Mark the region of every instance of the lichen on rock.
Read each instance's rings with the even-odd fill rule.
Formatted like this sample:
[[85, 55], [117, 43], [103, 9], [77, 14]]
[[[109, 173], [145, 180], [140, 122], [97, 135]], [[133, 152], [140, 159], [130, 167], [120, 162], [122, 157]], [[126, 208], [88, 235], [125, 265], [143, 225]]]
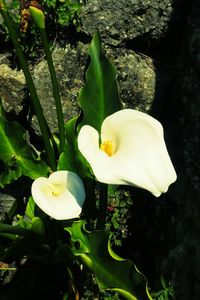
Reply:
[[172, 0], [130, 0], [113, 1], [111, 0], [88, 0], [85, 6], [83, 6], [80, 15], [82, 26], [82, 31], [90, 35], [98, 28], [106, 43], [115, 46], [123, 45], [126, 42], [140, 36], [144, 36], [149, 40], [154, 39], [158, 39], [164, 36], [168, 28], [168, 24], [170, 21], [173, 10], [172, 6], [173, 2]]
[[25, 79], [22, 71], [14, 70], [10, 68], [7, 64], [1, 64], [0, 67], [0, 95], [4, 109], [8, 112], [12, 112], [17, 115], [19, 115], [23, 108], [23, 102], [25, 98], [26, 93], [25, 92]]

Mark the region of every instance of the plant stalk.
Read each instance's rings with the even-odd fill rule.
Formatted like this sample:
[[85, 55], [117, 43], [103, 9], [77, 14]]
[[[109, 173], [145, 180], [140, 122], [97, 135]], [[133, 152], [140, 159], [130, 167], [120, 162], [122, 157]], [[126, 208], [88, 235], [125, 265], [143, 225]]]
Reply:
[[53, 95], [55, 100], [56, 106], [57, 117], [59, 134], [60, 148], [60, 154], [63, 152], [65, 143], [65, 130], [63, 113], [58, 83], [54, 66], [48, 41], [46, 32], [45, 28], [38, 28], [40, 33], [41, 38], [43, 45], [43, 49], [44, 49], [48, 65], [52, 83], [53, 91]]
[[48, 163], [51, 169], [54, 171], [56, 170], [56, 162], [54, 153], [50, 140], [50, 132], [45, 118], [43, 112], [39, 99], [37, 94], [36, 89], [31, 76], [28, 66], [19, 42], [18, 37], [16, 33], [11, 19], [8, 13], [4, 8], [0, 8], [0, 12], [3, 18], [9, 32], [9, 34], [15, 48], [17, 56], [25, 77], [28, 88], [30, 92], [31, 97], [33, 106], [38, 120], [41, 132], [45, 150], [47, 157]]

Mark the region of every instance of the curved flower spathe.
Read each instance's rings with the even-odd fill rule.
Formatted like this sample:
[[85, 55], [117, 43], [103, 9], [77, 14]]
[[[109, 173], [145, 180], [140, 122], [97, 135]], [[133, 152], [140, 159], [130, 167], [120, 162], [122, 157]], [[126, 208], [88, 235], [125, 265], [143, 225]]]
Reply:
[[38, 178], [33, 182], [31, 191], [34, 200], [37, 205], [48, 215], [55, 219], [59, 220], [70, 219], [74, 218], [79, 217], [85, 200], [85, 191], [83, 183], [79, 176], [72, 171], [57, 171], [51, 174], [48, 178], [42, 177]]
[[[123, 109], [107, 117], [102, 124], [100, 138], [96, 129], [88, 125], [84, 125], [81, 129], [78, 136], [78, 146], [80, 151], [92, 167], [94, 174], [98, 181], [109, 184], [118, 184], [133, 185], [147, 190], [157, 197], [168, 190], [169, 185], [176, 180], [176, 173], [171, 161], [165, 144], [162, 125], [154, 118], [144, 113], [131, 109]], [[98, 143], [101, 138], [101, 144]]]

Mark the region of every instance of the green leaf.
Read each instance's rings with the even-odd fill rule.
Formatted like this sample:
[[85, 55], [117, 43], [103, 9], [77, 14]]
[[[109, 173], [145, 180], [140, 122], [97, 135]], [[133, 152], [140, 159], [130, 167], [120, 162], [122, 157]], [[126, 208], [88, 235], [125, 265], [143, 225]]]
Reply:
[[79, 151], [77, 141], [77, 132], [79, 128], [85, 124], [88, 124], [100, 131], [101, 125], [104, 119], [109, 115], [123, 108], [119, 99], [118, 88], [116, 78], [116, 72], [114, 67], [112, 64], [101, 51], [101, 41], [98, 32], [93, 37], [89, 51], [90, 63], [86, 71], [86, 82], [80, 93], [79, 99], [79, 103], [82, 110], [81, 114], [67, 122], [66, 127], [66, 138], [67, 140], [64, 151], [61, 155], [58, 164], [58, 170], [64, 169], [76, 172], [83, 178], [88, 177], [93, 178], [91, 167]]
[[79, 117], [75, 117], [67, 122], [65, 127], [66, 129], [66, 141], [64, 149], [64, 151], [60, 156], [57, 169], [60, 170], [65, 170], [72, 171], [79, 174], [82, 177], [91, 177], [92, 172], [90, 167], [88, 163], [85, 159], [80, 152], [78, 148], [77, 138], [76, 127], [77, 121]]
[[33, 155], [32, 148], [28, 144], [25, 138], [26, 132], [24, 128], [18, 123], [14, 121], [7, 121], [3, 115], [4, 114], [1, 110], [0, 115], [0, 160], [2, 160], [4, 165], [4, 169], [0, 176], [0, 186], [2, 187], [23, 175], [27, 176], [33, 179], [35, 179], [42, 176], [46, 176], [49, 172], [49, 168], [44, 161], [39, 158], [36, 159]]
[[100, 288], [117, 291], [119, 293], [127, 299], [132, 300], [143, 300], [152, 299], [147, 288], [147, 282], [143, 274], [140, 273], [132, 261], [127, 259], [124, 259], [115, 254], [111, 247], [110, 242], [109, 233], [104, 230], [100, 230], [89, 232], [85, 229], [85, 221], [79, 221], [73, 223], [71, 227], [64, 228], [71, 234], [71, 239], [74, 244], [72, 250], [75, 255], [95, 273], [98, 283]]
[[25, 214], [28, 218], [33, 219], [35, 216], [34, 210], [35, 208], [35, 203], [32, 196], [30, 196], [26, 207]]
[[64, 149], [64, 152], [60, 155], [57, 168], [59, 170], [66, 170], [70, 171], [77, 172], [76, 157], [74, 156], [76, 156], [75, 152], [77, 151], [77, 143], [75, 138], [76, 136], [76, 131], [75, 127], [77, 119], [77, 117], [75, 117], [67, 122], [65, 127], [66, 129], [66, 141]]
[[80, 106], [83, 112], [83, 118], [79, 126], [87, 124], [95, 128], [100, 132], [102, 122], [106, 117], [119, 110], [123, 108], [119, 98], [118, 87], [116, 79], [116, 73], [115, 69], [113, 65], [102, 52], [101, 47], [101, 42], [100, 37], [98, 32], [96, 32], [91, 42], [89, 53], [91, 61], [86, 71], [86, 82], [80, 93], [79, 100]]
[[31, 236], [29, 235], [33, 236], [33, 235], [37, 237], [41, 238], [41, 235], [38, 234], [26, 229], [22, 228], [19, 226], [15, 226], [7, 224], [1, 223], [0, 224], [0, 234], [6, 233], [5, 234], [9, 233], [7, 234], [12, 234], [18, 236], [26, 237], [27, 236]]
[[[59, 159], [58, 166], [58, 170], [69, 170], [77, 173], [84, 179], [94, 179], [93, 173], [91, 167], [79, 151], [77, 141], [77, 133], [79, 128], [85, 124], [88, 124], [100, 131], [103, 120], [109, 115], [123, 108], [119, 99], [115, 68], [102, 52], [101, 47], [100, 35], [96, 33], [92, 40], [89, 52], [90, 58], [90, 63], [86, 72], [86, 82], [80, 94], [79, 103], [82, 110], [80, 115], [67, 122], [66, 127], [66, 143], [64, 151]], [[87, 191], [87, 199], [86, 203], [93, 203], [93, 198]], [[89, 206], [85, 210], [85, 214], [88, 216]]]
[[45, 233], [45, 229], [44, 224], [41, 218], [37, 217], [35, 217], [31, 220], [31, 224], [30, 228], [32, 231], [42, 235]]
[[14, 226], [6, 224], [0, 223], [0, 235], [10, 238], [14, 241], [10, 247], [6, 250], [4, 259], [10, 261], [12, 261], [20, 258], [28, 254], [33, 253], [36, 248], [37, 250], [37, 247], [45, 242], [45, 237], [39, 233], [32, 230], [28, 230], [20, 227], [21, 226]]

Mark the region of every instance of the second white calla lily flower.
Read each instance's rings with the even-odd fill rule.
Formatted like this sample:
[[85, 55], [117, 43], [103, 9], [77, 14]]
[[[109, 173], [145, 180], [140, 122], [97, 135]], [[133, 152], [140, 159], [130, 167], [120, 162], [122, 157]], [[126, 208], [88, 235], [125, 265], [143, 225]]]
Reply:
[[51, 174], [48, 178], [42, 177], [38, 178], [33, 182], [32, 187], [32, 195], [35, 202], [45, 213], [55, 219], [60, 220], [76, 218], [80, 216], [85, 199], [85, 191], [83, 183], [79, 176], [72, 171], [57, 171]]
[[133, 185], [147, 190], [157, 197], [168, 190], [169, 185], [175, 181], [177, 177], [165, 144], [162, 125], [154, 118], [144, 113], [131, 109], [123, 109], [107, 117], [102, 124], [100, 137], [96, 129], [88, 125], [84, 125], [81, 129], [78, 136], [78, 146], [80, 151], [92, 167], [95, 176], [99, 182], [110, 184], [118, 184]]

